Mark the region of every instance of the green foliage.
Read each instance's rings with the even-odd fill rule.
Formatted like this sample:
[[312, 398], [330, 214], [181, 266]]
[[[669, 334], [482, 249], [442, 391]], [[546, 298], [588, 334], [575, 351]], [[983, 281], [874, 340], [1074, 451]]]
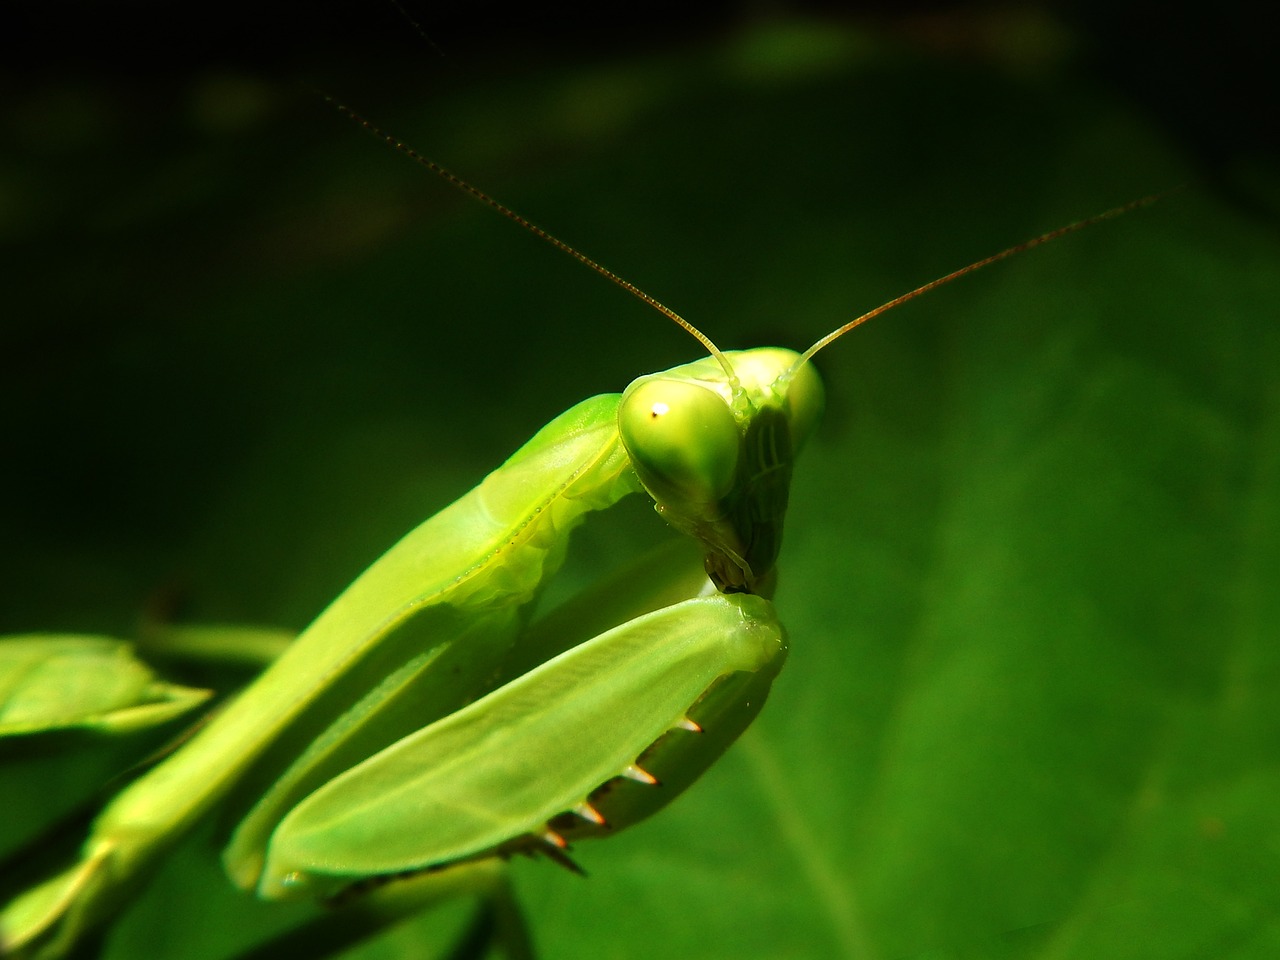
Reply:
[[148, 665], [136, 657], [130, 642], [99, 636], [36, 634], [0, 637], [0, 738], [75, 729], [106, 733], [125, 733], [170, 721], [204, 702], [211, 692], [162, 682]]
[[[777, 601], [793, 650], [761, 719], [699, 786], [646, 826], [577, 850], [587, 881], [540, 862], [514, 864], [536, 943], [547, 957], [1273, 957], [1280, 944], [1275, 682], [1280, 674], [1280, 426], [1277, 238], [1258, 222], [1196, 183], [1185, 195], [976, 275], [874, 322], [822, 356], [829, 413], [796, 470]], [[104, 145], [81, 208], [5, 224], [29, 239], [10, 261], [30, 282], [10, 294], [28, 357], [5, 386], [24, 399], [4, 493], [25, 508], [6, 536], [4, 629], [127, 632], [149, 593], [181, 575], [195, 618], [301, 626], [398, 536], [467, 488], [571, 402], [697, 355], [696, 345], [668, 323], [308, 102], [295, 112], [276, 88], [249, 85], [262, 107], [255, 124], [132, 159], [118, 140]], [[852, 314], [1024, 237], [1186, 179], [1190, 165], [1115, 96], [1081, 78], [925, 59], [835, 31], [763, 30], [689, 52], [503, 79], [424, 104], [416, 86], [354, 106], [681, 311], [723, 346], [805, 345]], [[297, 917], [232, 892], [205, 836], [183, 849], [109, 943], [108, 956], [223, 957]], [[83, 753], [66, 760], [14, 757], [0, 778], [10, 847], [104, 782], [103, 760]], [[584, 578], [664, 534], [639, 506], [619, 524], [586, 531], [576, 553]], [[377, 956], [450, 942], [435, 916], [403, 930]], [[58, 153], [24, 177], [51, 196], [80, 160]]]

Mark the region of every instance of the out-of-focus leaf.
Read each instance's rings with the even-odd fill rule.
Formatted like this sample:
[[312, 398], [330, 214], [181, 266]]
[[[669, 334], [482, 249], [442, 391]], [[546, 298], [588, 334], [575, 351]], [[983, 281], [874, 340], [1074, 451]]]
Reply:
[[135, 655], [131, 642], [100, 636], [35, 634], [0, 637], [0, 737], [79, 728], [105, 733], [125, 733], [161, 724], [188, 712], [207, 700], [212, 691], [167, 683]]

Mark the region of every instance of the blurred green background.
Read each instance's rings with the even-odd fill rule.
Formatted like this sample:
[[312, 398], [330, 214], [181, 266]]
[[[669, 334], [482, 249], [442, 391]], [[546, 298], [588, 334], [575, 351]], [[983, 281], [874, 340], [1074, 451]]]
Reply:
[[[1274, 110], [1247, 111], [1246, 91], [1274, 90], [1259, 36], [1241, 10], [1223, 4], [1180, 26], [1104, 7], [711, 5], [693, 15], [646, 6], [623, 28], [586, 6], [525, 13], [414, 11], [441, 57], [387, 4], [320, 5], [289, 17], [245, 5], [194, 9], [135, 3], [21, 9], [4, 41], [0, 224], [3, 249], [0, 630], [91, 630], [127, 636], [157, 594], [181, 595], [186, 617], [300, 627], [400, 534], [471, 486], [563, 407], [699, 354], [694, 343], [663, 319], [372, 139], [322, 101], [330, 93], [681, 311], [722, 346], [805, 345], [851, 316], [949, 270], [1039, 232], [1187, 180], [1179, 196], [964, 280], [874, 322], [821, 356], [829, 415], [797, 472], [777, 603], [793, 637], [792, 656], [759, 723], [705, 780], [653, 823], [578, 851], [587, 881], [538, 861], [514, 865], [540, 948], [550, 958], [1273, 957], [1280, 953], [1280, 629], [1279, 168], [1265, 146]], [[227, 957], [297, 913], [258, 905], [226, 887], [209, 837], [196, 837], [108, 943], [109, 957]], [[108, 757], [94, 745], [8, 753], [0, 779], [6, 845], [80, 801], [142, 741]], [[665, 531], [639, 501], [583, 536], [578, 573], [624, 558]], [[410, 926], [375, 955], [433, 956], [448, 934]]]

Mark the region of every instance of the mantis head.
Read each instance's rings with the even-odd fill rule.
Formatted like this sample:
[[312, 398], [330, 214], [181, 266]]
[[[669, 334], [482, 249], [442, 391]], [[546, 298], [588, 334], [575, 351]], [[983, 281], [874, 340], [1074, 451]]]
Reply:
[[824, 387], [811, 364], [798, 362], [801, 355], [782, 347], [728, 352], [635, 380], [623, 393], [618, 415], [619, 433], [639, 479], [654, 500], [658, 512], [672, 526], [698, 540], [706, 549], [705, 562], [709, 577], [721, 592], [759, 592], [762, 579], [772, 571], [779, 551], [794, 458], [819, 421], [824, 403]]

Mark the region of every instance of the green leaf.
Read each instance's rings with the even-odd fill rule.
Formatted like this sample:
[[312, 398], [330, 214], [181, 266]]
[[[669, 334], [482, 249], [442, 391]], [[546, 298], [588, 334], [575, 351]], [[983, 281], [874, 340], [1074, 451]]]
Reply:
[[164, 723], [204, 703], [213, 692], [161, 681], [149, 666], [134, 656], [132, 643], [99, 636], [32, 634], [0, 637], [0, 737], [79, 728], [104, 733], [126, 733]]

